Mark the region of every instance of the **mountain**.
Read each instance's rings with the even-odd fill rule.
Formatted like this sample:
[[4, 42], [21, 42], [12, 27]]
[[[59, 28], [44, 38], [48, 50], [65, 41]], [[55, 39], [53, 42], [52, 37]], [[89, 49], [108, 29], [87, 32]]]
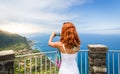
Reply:
[[31, 48], [29, 44], [29, 41], [24, 37], [17, 34], [13, 34], [5, 31], [0, 30], [0, 51], [3, 50], [24, 50], [22, 49], [26, 50], [30, 50]]

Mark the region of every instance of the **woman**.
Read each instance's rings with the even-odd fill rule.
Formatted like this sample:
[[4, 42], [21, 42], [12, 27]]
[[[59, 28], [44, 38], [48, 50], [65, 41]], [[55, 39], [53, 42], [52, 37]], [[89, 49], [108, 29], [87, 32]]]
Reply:
[[71, 22], [67, 22], [63, 24], [62, 29], [60, 36], [60, 41], [56, 42], [52, 42], [52, 40], [56, 35], [56, 33], [54, 32], [52, 33], [48, 42], [48, 45], [55, 48], [59, 48], [58, 49], [61, 53], [61, 59], [62, 59], [60, 68], [59, 70], [59, 74], [79, 74], [79, 72], [76, 59], [77, 59], [77, 52], [79, 51], [80, 47], [80, 40], [75, 27]]

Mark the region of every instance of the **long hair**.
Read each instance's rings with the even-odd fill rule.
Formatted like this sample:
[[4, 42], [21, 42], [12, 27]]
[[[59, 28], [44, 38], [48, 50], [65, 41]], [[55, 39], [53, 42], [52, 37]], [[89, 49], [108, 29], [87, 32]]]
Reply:
[[80, 44], [80, 40], [75, 27], [71, 22], [65, 22], [67, 23], [63, 23], [61, 34], [61, 36], [60, 40], [63, 44], [64, 42], [65, 47], [71, 48], [70, 49], [74, 47], [78, 47]]

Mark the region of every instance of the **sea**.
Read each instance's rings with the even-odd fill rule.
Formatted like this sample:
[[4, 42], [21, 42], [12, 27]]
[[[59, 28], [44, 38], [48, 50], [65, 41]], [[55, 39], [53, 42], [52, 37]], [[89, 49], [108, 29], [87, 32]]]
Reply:
[[[91, 44], [102, 44], [107, 46], [108, 48], [108, 50], [119, 50], [120, 52], [120, 35], [113, 35], [115, 34], [111, 35], [107, 35], [95, 34], [79, 34], [80, 40], [81, 41], [80, 50], [88, 50], [88, 45]], [[34, 41], [33, 49], [37, 49], [41, 51], [42, 52], [47, 52], [54, 51], [58, 50], [55, 48], [51, 48], [53, 47], [48, 46], [48, 42], [50, 35], [51, 34], [43, 34], [39, 33], [41, 34], [30, 35], [32, 36], [27, 36], [28, 39]], [[113, 74], [114, 71], [114, 74], [118, 74], [118, 67], [120, 67], [120, 60], [119, 61], [119, 65], [118, 62], [118, 58], [120, 59], [120, 56], [118, 57], [118, 53], [115, 53], [114, 56], [114, 70], [113, 67], [113, 61], [110, 60], [113, 60], [112, 55], [112, 53], [110, 53], [110, 57], [109, 60], [108, 60], [108, 56], [107, 55], [107, 60], [105, 60], [110, 62], [109, 63], [109, 68], [108, 67], [108, 63], [106, 62], [107, 66], [107, 70], [109, 69], [110, 71], [110, 73], [108, 74]], [[85, 72], [88, 74], [88, 68], [89, 70], [88, 63], [88, 53], [85, 57], [84, 53], [82, 56], [82, 60], [80, 57], [81, 57], [80, 53], [78, 53], [78, 65], [80, 73], [81, 74], [85, 74]], [[58, 36], [57, 36], [52, 40], [55, 41], [59, 41], [60, 37]], [[46, 57], [47, 55], [50, 59], [51, 58], [50, 55], [46, 54]], [[54, 62], [55, 57], [52, 57], [52, 58]], [[81, 59], [82, 61], [82, 67], [81, 64]], [[88, 67], [85, 67], [86, 66]]]

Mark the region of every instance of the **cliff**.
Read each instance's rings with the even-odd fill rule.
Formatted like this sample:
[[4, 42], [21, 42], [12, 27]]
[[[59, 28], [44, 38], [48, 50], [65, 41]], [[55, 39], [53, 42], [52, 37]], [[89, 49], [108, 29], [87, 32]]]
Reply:
[[3, 50], [16, 50], [14, 51], [23, 50], [30, 50], [31, 48], [29, 44], [29, 41], [24, 37], [17, 34], [10, 33], [5, 31], [0, 30], [0, 51]]

